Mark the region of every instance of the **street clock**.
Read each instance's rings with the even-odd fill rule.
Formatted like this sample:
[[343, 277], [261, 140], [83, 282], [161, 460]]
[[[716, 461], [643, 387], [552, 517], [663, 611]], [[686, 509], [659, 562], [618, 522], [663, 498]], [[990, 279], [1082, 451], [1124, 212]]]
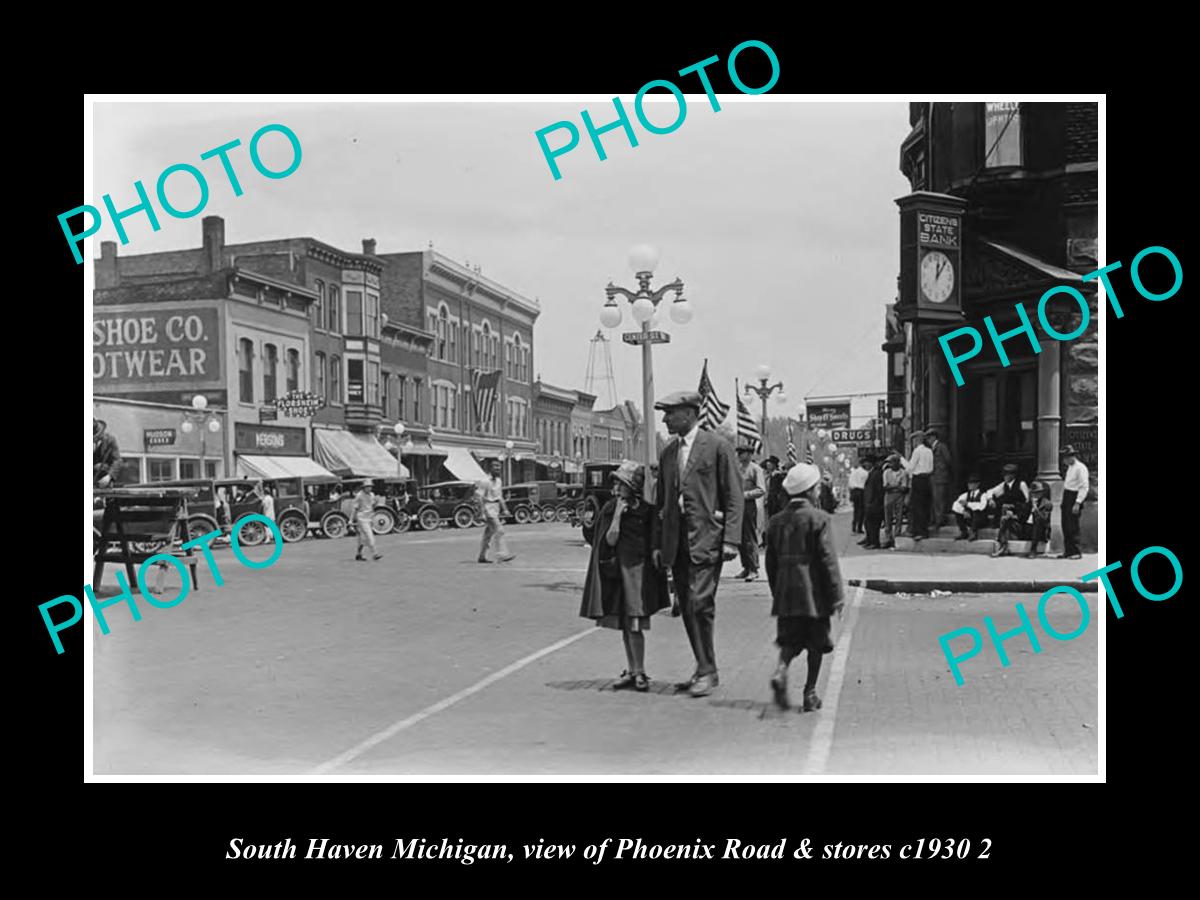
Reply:
[[896, 200], [901, 216], [901, 241], [899, 295], [896, 310], [901, 321], [917, 321], [941, 323], [962, 321], [962, 273], [963, 213], [967, 202], [958, 197], [921, 191]]

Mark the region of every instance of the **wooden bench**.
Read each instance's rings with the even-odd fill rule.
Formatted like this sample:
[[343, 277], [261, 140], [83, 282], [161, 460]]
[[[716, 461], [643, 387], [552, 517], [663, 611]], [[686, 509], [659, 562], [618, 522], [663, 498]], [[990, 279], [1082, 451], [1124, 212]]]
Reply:
[[[196, 492], [187, 490], [124, 488], [97, 492], [104, 502], [104, 514], [99, 536], [96, 540], [93, 590], [99, 590], [106, 562], [124, 563], [131, 591], [138, 587], [134, 563], [141, 563], [153, 556], [163, 554], [185, 560], [190, 570], [193, 589], [199, 589], [197, 577], [197, 559], [193, 549], [183, 550], [181, 545], [189, 540], [187, 501]], [[162, 544], [156, 550], [146, 547], [134, 548], [135, 544], [149, 545]]]

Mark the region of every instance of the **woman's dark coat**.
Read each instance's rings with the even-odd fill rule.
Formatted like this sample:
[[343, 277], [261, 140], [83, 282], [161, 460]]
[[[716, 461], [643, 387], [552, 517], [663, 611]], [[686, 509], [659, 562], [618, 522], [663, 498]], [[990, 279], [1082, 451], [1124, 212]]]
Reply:
[[[655, 571], [651, 560], [651, 523], [656, 509], [643, 501], [635, 511], [627, 507], [621, 518], [619, 540], [615, 547], [608, 545], [606, 535], [614, 517], [616, 500], [611, 498], [600, 511], [595, 524], [591, 557], [586, 577], [580, 613], [582, 617], [597, 619], [611, 615], [648, 616], [670, 605], [665, 573]], [[620, 573], [606, 576], [604, 562], [616, 559]]]
[[832, 522], [828, 515], [814, 506], [805, 498], [797, 498], [773, 517], [768, 524], [765, 565], [773, 597], [772, 616], [802, 616], [816, 618], [831, 616], [835, 604], [843, 601], [843, 584], [834, 547]]

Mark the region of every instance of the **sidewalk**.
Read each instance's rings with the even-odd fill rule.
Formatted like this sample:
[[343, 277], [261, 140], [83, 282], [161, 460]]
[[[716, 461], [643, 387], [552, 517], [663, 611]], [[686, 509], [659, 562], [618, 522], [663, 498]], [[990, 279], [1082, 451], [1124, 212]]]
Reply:
[[1085, 583], [1080, 577], [1102, 567], [1096, 554], [1088, 554], [1077, 560], [1059, 559], [1029, 559], [1014, 557], [993, 558], [985, 556], [889, 551], [876, 551], [843, 556], [840, 561], [843, 576], [852, 587], [863, 583], [867, 588], [887, 593], [927, 593], [933, 590], [979, 593], [992, 592], [1019, 592], [1040, 593], [1060, 585], [1072, 587], [1082, 592], [1097, 592], [1098, 578]]

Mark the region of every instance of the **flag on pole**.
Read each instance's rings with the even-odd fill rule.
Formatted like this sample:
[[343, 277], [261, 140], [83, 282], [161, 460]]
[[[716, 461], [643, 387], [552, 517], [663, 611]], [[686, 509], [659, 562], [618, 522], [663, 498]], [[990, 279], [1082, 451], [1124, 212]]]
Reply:
[[497, 401], [500, 376], [500, 370], [484, 374], [480, 370], [475, 369], [472, 380], [472, 398], [476, 420], [476, 428], [481, 431], [488, 427], [493, 415]]
[[756, 453], [762, 445], [762, 440], [753, 418], [739, 396], [735, 395], [737, 410], [737, 446], [750, 445]]
[[797, 465], [797, 453], [793, 438], [793, 431], [790, 419], [787, 426], [787, 446], [786, 451], [789, 467]]
[[707, 359], [705, 359], [698, 390], [702, 398], [702, 404], [699, 427], [706, 430], [714, 430], [726, 417], [729, 411], [729, 405], [721, 402], [717, 397], [707, 372]]

